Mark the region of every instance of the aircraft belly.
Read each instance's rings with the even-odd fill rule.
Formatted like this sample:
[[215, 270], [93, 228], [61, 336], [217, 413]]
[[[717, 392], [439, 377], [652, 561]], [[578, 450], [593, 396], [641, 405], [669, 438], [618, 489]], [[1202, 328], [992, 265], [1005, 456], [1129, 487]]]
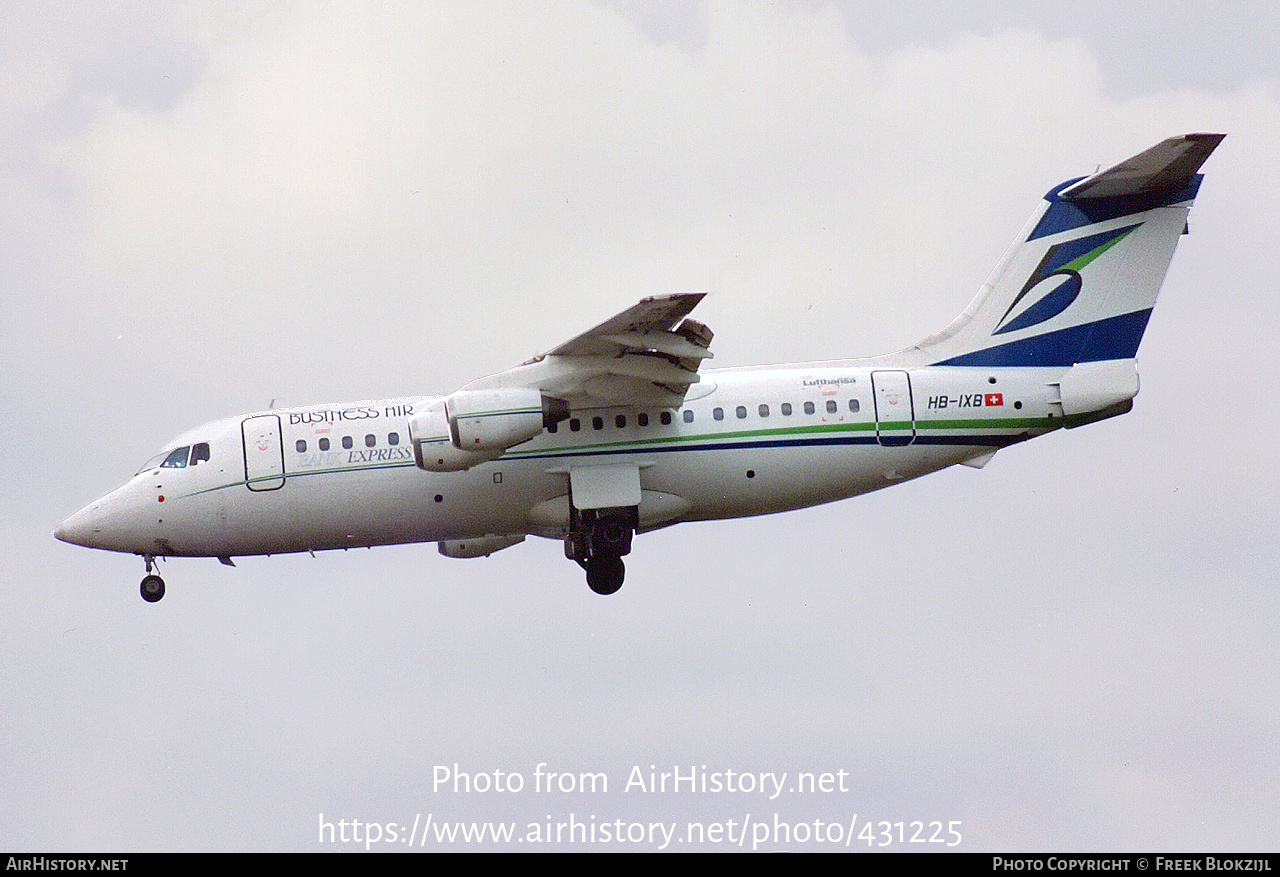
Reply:
[[494, 533], [529, 533], [527, 510], [565, 490], [565, 477], [550, 476], [522, 461], [504, 465], [500, 460], [462, 473], [429, 473], [412, 466], [388, 467], [383, 471], [291, 473], [281, 489], [261, 492], [235, 491], [228, 507], [228, 554], [239, 555], [292, 552], [459, 539]]
[[750, 516], [792, 510], [844, 499], [878, 489], [952, 465], [964, 458], [964, 451], [959, 447], [915, 446], [894, 447], [869, 446], [848, 448], [797, 447], [728, 451], [716, 454], [676, 454], [646, 472], [646, 485], [659, 490], [680, 490], [692, 505], [684, 520], [706, 520]]
[[[685, 518], [692, 505], [688, 500], [676, 494], [646, 489], [641, 489], [638, 507], [639, 532], [655, 529]], [[568, 492], [536, 504], [529, 510], [527, 526], [531, 532], [552, 538], [558, 538], [567, 532], [569, 525], [570, 498]]]

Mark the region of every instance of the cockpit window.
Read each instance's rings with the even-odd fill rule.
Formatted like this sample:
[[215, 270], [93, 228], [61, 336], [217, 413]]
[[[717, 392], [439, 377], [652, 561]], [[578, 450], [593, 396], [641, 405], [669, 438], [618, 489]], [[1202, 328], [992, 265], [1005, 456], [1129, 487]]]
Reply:
[[194, 466], [201, 462], [210, 461], [210, 445], [206, 441], [189, 446], [186, 446], [161, 453], [150, 459], [138, 470], [138, 474], [158, 468], [184, 468], [189, 465]]
[[161, 468], [185, 468], [187, 464], [190, 448], [188, 445], [171, 451], [161, 464]]
[[139, 469], [137, 474], [157, 468], [167, 456], [169, 452], [165, 452], [157, 455], [151, 458]]

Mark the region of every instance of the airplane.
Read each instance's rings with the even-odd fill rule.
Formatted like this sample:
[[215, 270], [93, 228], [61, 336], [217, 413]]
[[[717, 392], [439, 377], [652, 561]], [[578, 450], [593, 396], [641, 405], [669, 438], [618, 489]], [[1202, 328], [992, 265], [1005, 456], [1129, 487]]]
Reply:
[[705, 293], [678, 293], [644, 299], [601, 324], [514, 368], [474, 381], [451, 394], [273, 409], [211, 422], [173, 439], [127, 483], [61, 522], [53, 535], [76, 545], [141, 555], [147, 568], [139, 590], [148, 603], [162, 599], [166, 584], [155, 572], [158, 557], [214, 557], [233, 567], [233, 557], [435, 541], [446, 558], [478, 558], [518, 544], [530, 535], [559, 539], [597, 594], [613, 594], [622, 585], [634, 535], [684, 522], [764, 515], [845, 499], [959, 464], [981, 469], [1000, 449], [1063, 428], [1069, 429], [1129, 412], [1139, 388], [1135, 354], [1202, 179], [1199, 169], [1225, 135], [1194, 133], [1168, 139], [1102, 172], [1061, 183], [1046, 194], [1016, 241], [968, 308], [943, 330], [898, 353], [863, 359], [707, 370], [713, 332], [688, 316]]

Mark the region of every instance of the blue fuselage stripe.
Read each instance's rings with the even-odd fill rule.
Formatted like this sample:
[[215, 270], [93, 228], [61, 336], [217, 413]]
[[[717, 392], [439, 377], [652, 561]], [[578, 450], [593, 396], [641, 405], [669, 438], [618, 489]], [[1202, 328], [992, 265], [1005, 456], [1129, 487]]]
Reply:
[[[554, 449], [508, 458], [521, 460], [555, 458], [703, 451], [767, 449], [856, 445], [876, 446], [882, 443], [875, 434], [779, 439], [761, 439], [745, 441], [694, 443], [591, 450]], [[1027, 437], [1027, 433], [1012, 434], [916, 435], [910, 443], [917, 445], [939, 445], [1001, 447], [1020, 442]], [[910, 438], [910, 436], [895, 435], [894, 438]]]

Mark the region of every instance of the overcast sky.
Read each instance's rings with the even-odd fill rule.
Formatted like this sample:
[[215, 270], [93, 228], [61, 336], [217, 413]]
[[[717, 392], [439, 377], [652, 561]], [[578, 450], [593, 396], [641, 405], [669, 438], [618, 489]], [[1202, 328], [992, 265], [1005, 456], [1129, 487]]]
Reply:
[[[0, 848], [37, 850], [321, 850], [318, 821], [510, 820], [514, 822], [695, 820], [960, 821], [964, 850], [1275, 850], [1280, 840], [1280, 660], [1277, 540], [1275, 235], [1280, 227], [1280, 21], [1271, 2], [885, 3], [503, 3], [3, 4], [0, 14], [0, 394], [8, 423], [0, 527], [7, 585], [0, 596]], [[449, 391], [549, 348], [650, 294], [711, 289], [696, 315], [714, 329], [717, 367], [873, 355], [909, 346], [961, 312], [1048, 188], [1192, 130], [1224, 132], [1139, 354], [1143, 388], [1131, 415], [1004, 450], [982, 471], [960, 467], [869, 496], [784, 516], [680, 526], [638, 538], [619, 594], [595, 597], [557, 543], [536, 539], [482, 561], [447, 560], [429, 544], [325, 555], [166, 562], [164, 602], [139, 600], [140, 559], [56, 543], [54, 525], [126, 479], [173, 436], [205, 421], [267, 407]], [[633, 766], [660, 771], [848, 772], [844, 793], [651, 795], [624, 791]], [[432, 788], [437, 764], [470, 772], [603, 772], [608, 794], [461, 794]]]

